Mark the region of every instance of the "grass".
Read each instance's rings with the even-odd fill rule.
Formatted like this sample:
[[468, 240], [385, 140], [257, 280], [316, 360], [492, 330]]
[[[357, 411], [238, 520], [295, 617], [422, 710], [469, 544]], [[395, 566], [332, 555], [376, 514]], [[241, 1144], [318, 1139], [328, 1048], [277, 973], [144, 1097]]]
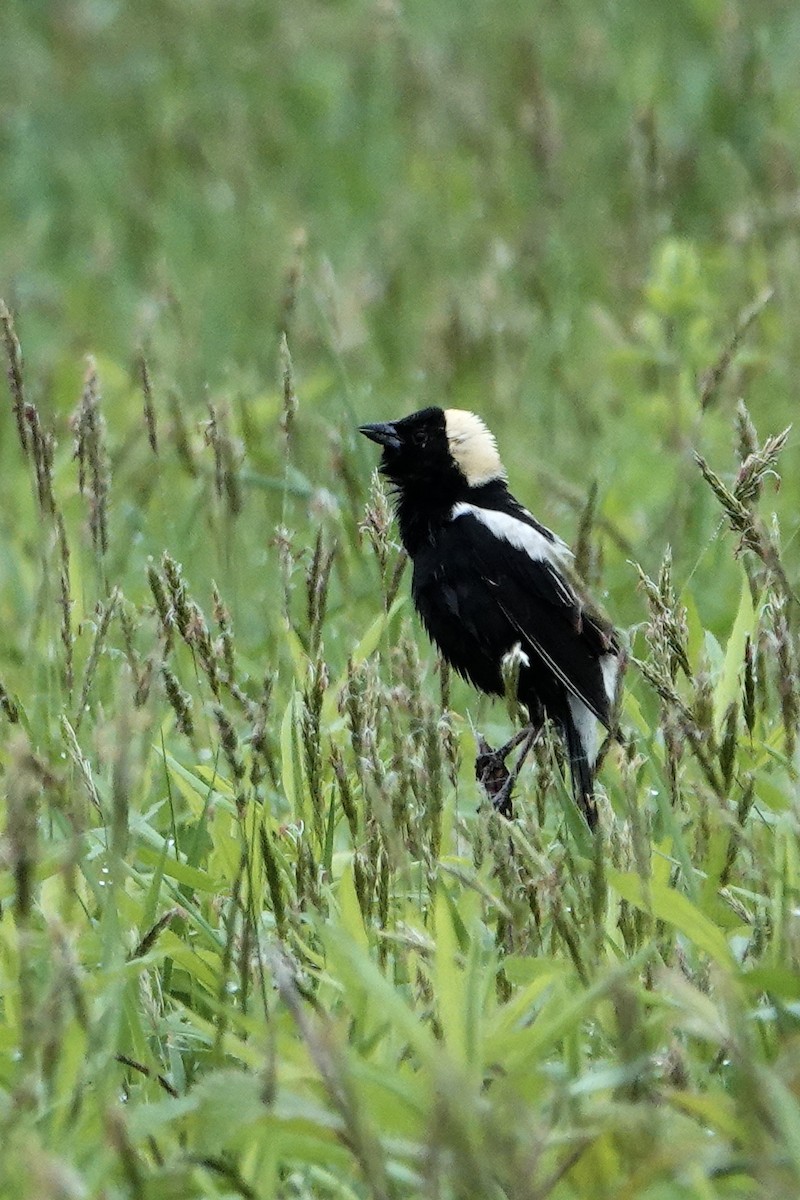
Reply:
[[[594, 15], [572, 6], [298, 5], [143, 3], [133, 11], [89, 1], [54, 9], [11, 4], [0, 52], [0, 135], [8, 168], [0, 185], [0, 315], [9, 381], [0, 429], [0, 1195], [35, 1198], [109, 1197], [644, 1198], [795, 1196], [800, 1179], [797, 737], [798, 449], [791, 425], [797, 369], [796, 14], [784, 5], [616, 5]], [[513, 823], [486, 810], [473, 775], [478, 730], [498, 744], [510, 719], [441, 668], [416, 625], [388, 501], [355, 425], [440, 400], [479, 409], [496, 431], [515, 492], [576, 545], [584, 574], [624, 631], [632, 653], [622, 716], [624, 743], [605, 759], [600, 832], [593, 839], [575, 811], [556, 744], [543, 743], [520, 782]]]

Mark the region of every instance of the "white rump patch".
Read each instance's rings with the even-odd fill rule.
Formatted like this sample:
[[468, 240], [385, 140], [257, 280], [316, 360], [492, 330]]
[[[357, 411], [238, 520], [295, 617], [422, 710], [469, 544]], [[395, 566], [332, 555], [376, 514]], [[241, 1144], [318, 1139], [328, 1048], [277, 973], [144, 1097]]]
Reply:
[[609, 701], [609, 705], [613, 706], [616, 696], [617, 687], [621, 663], [619, 656], [615, 654], [606, 654], [601, 657], [600, 662], [604, 688]]
[[[454, 505], [450, 516], [454, 520], [463, 515], [472, 515], [498, 538], [527, 553], [532, 560], [543, 562], [548, 562], [557, 569], [561, 566], [568, 564], [572, 557], [572, 553], [566, 543], [555, 535], [552, 541], [536, 528], [509, 514], [460, 501]], [[565, 580], [562, 586], [571, 603], [576, 598]]]
[[451, 455], [471, 486], [479, 486], [495, 479], [506, 478], [494, 437], [481, 418], [467, 410], [449, 409], [445, 411], [446, 431]]
[[591, 768], [594, 769], [600, 748], [599, 735], [600, 724], [595, 716], [583, 701], [570, 692], [567, 697], [571, 715], [583, 750]]

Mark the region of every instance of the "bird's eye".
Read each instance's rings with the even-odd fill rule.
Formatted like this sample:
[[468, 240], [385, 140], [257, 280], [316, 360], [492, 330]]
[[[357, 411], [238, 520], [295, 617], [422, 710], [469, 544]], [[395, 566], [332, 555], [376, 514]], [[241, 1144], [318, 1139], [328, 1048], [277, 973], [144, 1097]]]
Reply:
[[413, 432], [412, 439], [414, 446], [419, 449], [423, 449], [427, 445], [428, 439], [428, 434], [426, 430], [422, 429], [418, 429]]

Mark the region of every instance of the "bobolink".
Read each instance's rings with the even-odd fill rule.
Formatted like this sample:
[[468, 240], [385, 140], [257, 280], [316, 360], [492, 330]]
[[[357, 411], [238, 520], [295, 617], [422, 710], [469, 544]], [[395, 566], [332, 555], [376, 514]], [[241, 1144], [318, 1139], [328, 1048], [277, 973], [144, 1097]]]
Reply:
[[494, 437], [479, 417], [467, 411], [430, 407], [394, 422], [363, 425], [359, 431], [383, 448], [380, 470], [394, 486], [396, 511], [402, 542], [413, 563], [412, 597], [426, 630], [450, 665], [486, 694], [503, 695], [503, 659], [519, 646], [518, 698], [528, 710], [532, 731], [540, 728], [546, 715], [562, 733], [570, 762], [575, 796], [591, 828], [597, 823], [593, 789], [599, 745], [599, 724], [609, 730], [624, 659], [613, 627], [584, 598], [570, 571], [571, 552], [564, 542], [529, 513], [509, 491]]

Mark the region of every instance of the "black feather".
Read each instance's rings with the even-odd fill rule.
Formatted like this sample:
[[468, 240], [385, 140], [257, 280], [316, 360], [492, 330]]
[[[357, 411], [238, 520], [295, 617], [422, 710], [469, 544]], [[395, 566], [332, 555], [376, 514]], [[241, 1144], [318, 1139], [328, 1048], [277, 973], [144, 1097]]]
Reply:
[[574, 722], [570, 718], [565, 720], [562, 727], [569, 757], [574, 796], [577, 804], [581, 809], [590, 828], [595, 829], [597, 822], [597, 809], [594, 797], [594, 768], [589, 762]]

